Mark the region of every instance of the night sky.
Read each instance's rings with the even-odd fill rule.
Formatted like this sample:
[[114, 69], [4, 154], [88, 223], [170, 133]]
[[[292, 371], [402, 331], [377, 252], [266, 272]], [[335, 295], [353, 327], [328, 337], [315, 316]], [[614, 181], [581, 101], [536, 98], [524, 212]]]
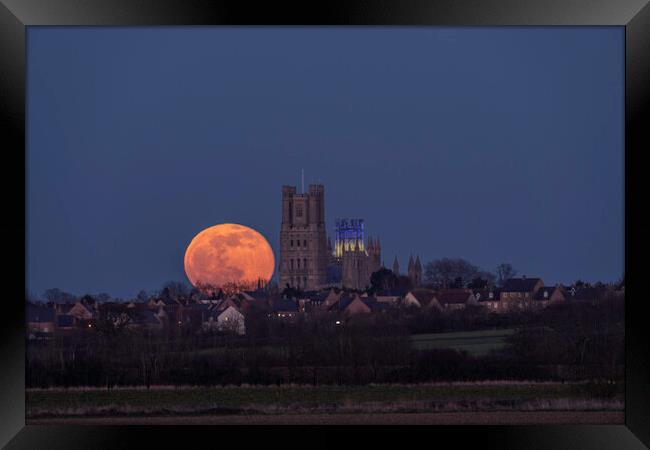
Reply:
[[305, 183], [325, 183], [327, 227], [331, 236], [336, 217], [365, 218], [367, 234], [381, 237], [384, 262], [390, 267], [396, 254], [404, 270], [410, 253], [419, 254], [423, 262], [440, 257], [462, 257], [489, 271], [502, 262], [511, 262], [521, 275], [542, 277], [546, 284], [619, 279], [624, 269], [624, 28], [280, 28], [68, 28], [32, 27], [28, 28], [27, 174], [27, 290], [38, 295], [51, 286], [78, 294], [103, 292], [129, 299], [141, 290], [157, 290], [166, 280], [185, 280], [183, 253], [193, 236], [210, 225], [231, 221], [253, 227], [266, 236], [278, 256], [282, 184], [300, 185], [300, 169], [305, 169]]

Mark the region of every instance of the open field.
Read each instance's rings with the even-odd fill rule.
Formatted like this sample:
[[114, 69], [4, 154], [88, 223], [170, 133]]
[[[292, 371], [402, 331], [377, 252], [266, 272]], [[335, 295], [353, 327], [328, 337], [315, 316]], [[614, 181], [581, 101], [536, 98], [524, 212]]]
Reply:
[[475, 356], [479, 356], [487, 354], [493, 350], [501, 350], [506, 344], [506, 338], [514, 333], [515, 329], [499, 329], [495, 330], [484, 330], [465, 332], [458, 332], [427, 334], [419, 334], [411, 336], [413, 348], [420, 350], [437, 349], [445, 348], [466, 351], [470, 354]]
[[[415, 334], [410, 336], [412, 347], [417, 350], [442, 349], [450, 349], [464, 351], [473, 356], [480, 356], [488, 354], [493, 350], [501, 350], [506, 344], [505, 339], [514, 333], [515, 329], [509, 328], [507, 329], [492, 329], [464, 332], [429, 333], [425, 334]], [[226, 353], [228, 349], [220, 347], [195, 350], [189, 353], [193, 355], [200, 356], [213, 356], [222, 355]], [[264, 345], [259, 347], [259, 350], [281, 356], [285, 356], [289, 353], [287, 347], [282, 345]]]
[[90, 388], [27, 390], [27, 420], [38, 419], [106, 417], [205, 416], [320, 415], [339, 414], [411, 414], [452, 413], [503, 412], [573, 412], [577, 411], [623, 413], [622, 395], [614, 395], [608, 398], [593, 398], [588, 389], [575, 384], [512, 382], [478, 382], [474, 383], [446, 383], [406, 385], [320, 386], [258, 386], [196, 387], [123, 388], [110, 390]]

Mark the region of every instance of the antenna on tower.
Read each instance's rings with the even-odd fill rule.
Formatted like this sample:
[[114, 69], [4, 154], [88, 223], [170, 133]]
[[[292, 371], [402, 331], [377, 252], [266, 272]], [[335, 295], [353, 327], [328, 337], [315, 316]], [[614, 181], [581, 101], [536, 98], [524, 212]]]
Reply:
[[304, 169], [301, 169], [301, 193], [305, 194], [304, 193]]

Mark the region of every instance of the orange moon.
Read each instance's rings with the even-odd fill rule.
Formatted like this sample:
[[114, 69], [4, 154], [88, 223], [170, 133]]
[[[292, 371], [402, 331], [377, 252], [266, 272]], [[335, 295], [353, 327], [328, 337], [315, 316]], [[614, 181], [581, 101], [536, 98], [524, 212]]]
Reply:
[[194, 286], [208, 284], [215, 287], [220, 287], [228, 283], [247, 284], [255, 285], [259, 279], [269, 281], [274, 272], [275, 262], [274, 255], [271, 247], [263, 235], [251, 228], [237, 224], [226, 223], [213, 226], [203, 230], [194, 237], [187, 248], [184, 258], [184, 267], [188, 278]]

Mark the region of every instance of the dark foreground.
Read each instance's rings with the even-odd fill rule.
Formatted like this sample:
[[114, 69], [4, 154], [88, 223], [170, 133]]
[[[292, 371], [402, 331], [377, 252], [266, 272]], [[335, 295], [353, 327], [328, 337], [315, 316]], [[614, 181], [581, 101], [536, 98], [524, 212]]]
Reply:
[[27, 424], [32, 425], [369, 425], [373, 424], [388, 425], [487, 425], [576, 424], [624, 424], [624, 412], [561, 411], [505, 412], [495, 412], [411, 413], [360, 414], [305, 414], [255, 415], [170, 416], [142, 417], [89, 417], [28, 419]]
[[114, 389], [86, 388], [27, 390], [26, 419], [28, 424], [86, 424], [90, 425], [113, 424], [620, 424], [624, 423], [624, 404], [620, 385], [581, 383], [574, 384], [500, 381], [390, 385], [336, 386], [326, 385], [311, 386], [301, 385], [276, 386], [180, 387], [124, 388]]

